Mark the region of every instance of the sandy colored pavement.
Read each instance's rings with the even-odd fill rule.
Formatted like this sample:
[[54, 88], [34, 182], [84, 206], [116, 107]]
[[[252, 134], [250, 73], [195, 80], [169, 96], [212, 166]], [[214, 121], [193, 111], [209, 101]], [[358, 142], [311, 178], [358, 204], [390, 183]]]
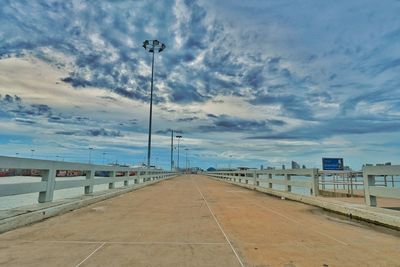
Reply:
[[362, 224], [327, 213], [318, 208], [295, 202], [280, 199], [201, 176], [190, 175], [167, 180], [145, 188], [22, 228], [0, 235], [0, 266], [259, 266], [400, 266], [400, 233], [395, 231]]

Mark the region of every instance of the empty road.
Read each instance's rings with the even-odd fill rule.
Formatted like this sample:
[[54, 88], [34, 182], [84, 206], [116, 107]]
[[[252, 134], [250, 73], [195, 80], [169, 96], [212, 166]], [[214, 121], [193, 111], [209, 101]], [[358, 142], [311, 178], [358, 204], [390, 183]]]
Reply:
[[0, 235], [0, 266], [203, 266], [366, 266], [400, 266], [400, 236], [399, 232], [362, 224], [346, 218], [332, 215], [318, 208], [295, 202], [284, 200], [197, 175], [187, 175], [161, 182], [121, 196], [104, 201], [25, 227], [5, 233]]

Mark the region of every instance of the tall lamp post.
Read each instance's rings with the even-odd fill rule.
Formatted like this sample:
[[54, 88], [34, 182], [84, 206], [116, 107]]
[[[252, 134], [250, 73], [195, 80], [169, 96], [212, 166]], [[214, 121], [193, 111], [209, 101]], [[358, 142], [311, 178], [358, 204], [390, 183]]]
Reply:
[[173, 136], [174, 132], [175, 131], [171, 130], [171, 171], [173, 171], [173, 164], [174, 166], [173, 161]]
[[148, 169], [150, 167], [151, 147], [151, 139], [152, 119], [152, 111], [153, 91], [153, 87], [154, 67], [154, 55], [156, 51], [161, 52], [165, 49], [166, 45], [162, 43], [157, 40], [146, 40], [143, 42], [143, 46], [147, 52], [153, 53], [152, 54], [152, 65], [151, 84], [150, 105], [149, 126], [148, 143], [147, 164]]
[[179, 150], [180, 140], [182, 137], [182, 135], [177, 135], [176, 137], [178, 140], [178, 161], [177, 166], [179, 172]]
[[186, 164], [186, 173], [188, 173], [188, 160], [187, 155], [188, 157], [188, 150], [190, 149], [186, 148], [185, 147], [186, 157], [185, 164], [186, 162], [185, 166]]
[[91, 164], [91, 153], [93, 149], [92, 147], [89, 147], [89, 164]]
[[103, 157], [103, 165], [105, 165], [105, 155], [108, 153], [104, 152], [102, 153]]

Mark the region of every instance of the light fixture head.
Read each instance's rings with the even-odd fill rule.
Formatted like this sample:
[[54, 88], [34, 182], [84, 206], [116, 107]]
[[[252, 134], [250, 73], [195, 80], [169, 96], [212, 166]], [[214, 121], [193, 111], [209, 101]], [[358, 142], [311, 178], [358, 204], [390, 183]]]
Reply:
[[145, 40], [142, 45], [144, 49], [151, 53], [157, 52], [161, 52], [166, 48], [165, 44], [164, 44], [157, 40]]

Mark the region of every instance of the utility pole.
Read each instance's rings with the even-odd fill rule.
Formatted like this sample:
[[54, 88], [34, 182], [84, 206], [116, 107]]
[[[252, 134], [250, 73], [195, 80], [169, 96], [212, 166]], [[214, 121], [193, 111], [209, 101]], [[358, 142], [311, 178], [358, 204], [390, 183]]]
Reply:
[[173, 157], [173, 136], [174, 132], [175, 131], [171, 130], [171, 171], [173, 171], [173, 164], [174, 166]]

